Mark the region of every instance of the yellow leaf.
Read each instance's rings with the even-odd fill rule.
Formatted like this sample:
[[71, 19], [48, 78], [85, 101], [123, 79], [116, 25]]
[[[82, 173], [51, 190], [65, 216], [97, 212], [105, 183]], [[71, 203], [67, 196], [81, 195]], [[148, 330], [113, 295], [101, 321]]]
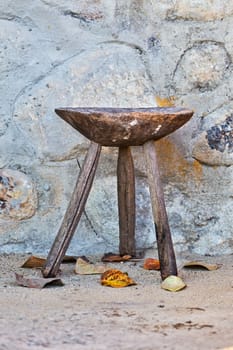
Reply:
[[101, 284], [107, 286], [109, 286], [115, 288], [119, 288], [126, 287], [132, 285], [136, 285], [135, 281], [130, 278], [129, 277], [127, 273], [124, 273], [119, 270], [115, 269], [110, 269], [103, 273], [101, 277]]
[[186, 285], [180, 277], [174, 275], [170, 275], [162, 282], [161, 287], [161, 288], [166, 290], [175, 292], [183, 289], [187, 286]]
[[176, 100], [175, 96], [171, 96], [169, 97], [163, 98], [159, 96], [155, 96], [155, 100], [158, 107], [174, 107], [175, 105], [175, 100]]
[[210, 264], [200, 261], [192, 261], [190, 262], [186, 262], [183, 266], [183, 267], [198, 268], [203, 268], [208, 270], [211, 271], [219, 269], [222, 266], [219, 264]]

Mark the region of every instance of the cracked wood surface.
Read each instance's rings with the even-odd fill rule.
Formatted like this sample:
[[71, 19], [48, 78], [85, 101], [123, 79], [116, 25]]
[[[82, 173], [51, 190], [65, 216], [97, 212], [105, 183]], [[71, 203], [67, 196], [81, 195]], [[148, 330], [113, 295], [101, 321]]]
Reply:
[[54, 110], [59, 116], [82, 134], [89, 139], [104, 146], [135, 146], [144, 144], [147, 140], [157, 140], [173, 132], [187, 122], [193, 116], [193, 111], [183, 108], [176, 107], [162, 108], [157, 107], [151, 108], [68, 108], [58, 108]]

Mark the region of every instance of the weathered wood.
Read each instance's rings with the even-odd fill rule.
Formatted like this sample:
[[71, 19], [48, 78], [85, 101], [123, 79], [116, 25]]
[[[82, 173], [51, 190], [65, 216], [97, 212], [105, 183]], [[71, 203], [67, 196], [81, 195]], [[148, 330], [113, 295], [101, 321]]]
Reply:
[[177, 270], [176, 261], [168, 220], [165, 204], [163, 191], [160, 176], [156, 153], [155, 146], [153, 141], [148, 141], [144, 146], [145, 153], [147, 162], [147, 172], [151, 198], [152, 208], [156, 233], [157, 240], [158, 252], [161, 268], [161, 276], [163, 280], [170, 275], [177, 275]]
[[157, 239], [159, 256], [161, 264], [161, 273], [162, 279], [172, 274], [177, 275], [176, 262], [172, 242], [160, 180], [158, 166], [153, 141], [161, 138], [173, 132], [187, 122], [193, 114], [192, 110], [174, 107], [167, 108], [79, 108], [62, 108], [54, 110], [60, 117], [85, 136], [92, 141], [79, 176], [69, 205], [59, 231], [49, 254], [42, 272], [45, 278], [56, 276], [63, 258], [75, 231], [85, 206], [86, 201], [92, 185], [102, 146], [119, 146], [118, 171], [118, 195], [120, 242], [120, 254], [126, 254], [135, 255], [135, 189], [134, 168], [129, 146], [144, 145], [147, 160], [148, 174]]
[[82, 167], [74, 190], [68, 207], [62, 223], [56, 238], [51, 249], [49, 253], [44, 267], [42, 271], [44, 277], [52, 277], [56, 276], [63, 258], [64, 257], [79, 221], [84, 210], [85, 204], [92, 185], [98, 162], [101, 150], [101, 146], [93, 142], [90, 145]]
[[135, 256], [136, 252], [135, 243], [135, 185], [134, 166], [132, 157], [130, 147], [120, 147], [119, 149], [117, 169], [118, 202], [119, 222], [119, 251], [121, 255], [127, 255]]
[[150, 140], [156, 140], [169, 134], [179, 128], [189, 120], [194, 112], [188, 109], [175, 107], [161, 108], [156, 107], [154, 108], [68, 108], [63, 108], [55, 109], [55, 112], [64, 120], [89, 139], [104, 146], [132, 146], [141, 145]]

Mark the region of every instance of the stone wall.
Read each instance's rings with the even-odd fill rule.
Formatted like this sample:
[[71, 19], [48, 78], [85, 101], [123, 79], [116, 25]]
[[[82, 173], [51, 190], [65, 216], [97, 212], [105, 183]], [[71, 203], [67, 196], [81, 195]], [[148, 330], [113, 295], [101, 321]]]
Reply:
[[[30, 252], [46, 254], [59, 227], [89, 142], [54, 114], [54, 108], [61, 106], [105, 106], [140, 107], [155, 106], [155, 97], [175, 96], [175, 104], [194, 109], [195, 114], [191, 121], [172, 135], [157, 143], [169, 218], [176, 251], [189, 251], [204, 254], [232, 253], [233, 243], [232, 215], [233, 203], [233, 88], [232, 69], [233, 47], [232, 33], [233, 27], [233, 2], [226, 0], [163, 0], [159, 1], [145, 0], [51, 0], [17, 1], [2, 0], [0, 7], [0, 100], [0, 252]], [[117, 200], [116, 195], [116, 149], [105, 148], [86, 210], [69, 250], [76, 254], [100, 253], [118, 250]], [[134, 156], [137, 178], [137, 249], [155, 247], [155, 236], [151, 219], [151, 211], [143, 157], [141, 148], [134, 148]]]

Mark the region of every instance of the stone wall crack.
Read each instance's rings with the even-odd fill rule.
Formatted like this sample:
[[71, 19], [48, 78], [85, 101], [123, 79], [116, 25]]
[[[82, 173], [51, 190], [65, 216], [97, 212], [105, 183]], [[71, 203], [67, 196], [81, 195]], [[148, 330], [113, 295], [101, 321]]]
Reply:
[[0, 16], [0, 20], [8, 21], [11, 22], [15, 22], [27, 27], [31, 28], [37, 28], [37, 27], [33, 21], [28, 17], [24, 17], [24, 18], [14, 15], [15, 14], [1, 12]]

